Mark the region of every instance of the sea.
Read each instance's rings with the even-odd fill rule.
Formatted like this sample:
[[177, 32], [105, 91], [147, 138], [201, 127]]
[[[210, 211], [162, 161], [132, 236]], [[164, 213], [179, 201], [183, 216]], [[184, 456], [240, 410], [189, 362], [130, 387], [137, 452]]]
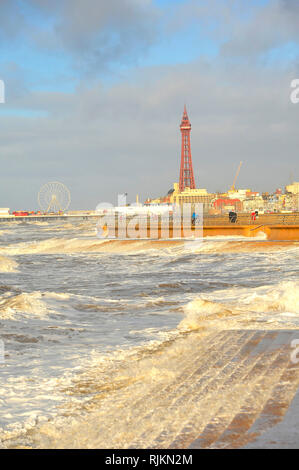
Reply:
[[183, 404], [167, 402], [178, 379], [206, 348], [211, 332], [221, 335], [226, 330], [239, 332], [248, 329], [299, 329], [299, 282], [298, 278], [299, 242], [268, 242], [262, 232], [253, 239], [238, 237], [213, 237], [195, 240], [116, 240], [98, 239], [94, 220], [71, 220], [31, 222], [16, 221], [0, 223], [0, 448], [63, 448], [76, 447], [118, 448], [153, 447], [159, 434], [159, 446], [170, 447], [174, 435], [162, 437], [164, 430], [183, 426], [185, 408], [192, 398], [192, 390], [185, 390], [183, 395], [172, 395], [172, 400], [179, 397]]

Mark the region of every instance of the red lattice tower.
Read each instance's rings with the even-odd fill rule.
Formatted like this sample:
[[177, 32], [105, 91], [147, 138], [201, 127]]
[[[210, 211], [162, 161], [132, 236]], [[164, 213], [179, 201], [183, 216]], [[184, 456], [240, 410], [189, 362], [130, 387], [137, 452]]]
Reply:
[[180, 128], [182, 136], [181, 151], [181, 161], [180, 174], [179, 189], [181, 193], [187, 186], [191, 189], [195, 189], [195, 184], [193, 171], [191, 151], [190, 137], [191, 129], [191, 125], [187, 113], [186, 106], [185, 106]]

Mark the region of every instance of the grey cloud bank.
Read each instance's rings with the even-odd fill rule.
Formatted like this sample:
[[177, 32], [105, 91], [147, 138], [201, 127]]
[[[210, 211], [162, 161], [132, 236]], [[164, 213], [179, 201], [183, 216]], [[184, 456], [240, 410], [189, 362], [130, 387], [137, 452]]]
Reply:
[[[291, 72], [282, 71], [275, 76], [270, 72], [239, 66], [230, 71], [200, 63], [189, 65], [182, 71], [180, 67], [154, 68], [138, 73], [134, 80], [116, 85], [108, 90], [99, 84], [90, 89], [80, 90], [73, 94], [32, 93], [15, 104], [23, 108], [44, 109], [49, 113], [45, 118], [1, 117], [2, 139], [1, 145], [6, 176], [17, 177], [26, 184], [27, 176], [35, 180], [35, 191], [40, 183], [54, 178], [66, 182], [72, 191], [73, 204], [77, 207], [92, 207], [101, 201], [113, 201], [117, 193], [124, 191], [134, 198], [137, 192], [143, 197], [164, 194], [178, 178], [180, 145], [179, 126], [184, 100], [187, 104], [192, 126], [192, 147], [196, 184], [207, 188], [211, 191], [228, 189], [237, 164], [242, 159], [244, 164], [239, 180], [240, 185], [261, 190], [270, 190], [289, 182], [289, 174], [297, 169], [298, 127], [298, 109], [289, 100]], [[11, 182], [4, 191], [9, 197], [9, 205], [15, 205], [20, 198], [19, 189], [11, 196]], [[31, 198], [26, 204], [35, 205], [35, 197]]]

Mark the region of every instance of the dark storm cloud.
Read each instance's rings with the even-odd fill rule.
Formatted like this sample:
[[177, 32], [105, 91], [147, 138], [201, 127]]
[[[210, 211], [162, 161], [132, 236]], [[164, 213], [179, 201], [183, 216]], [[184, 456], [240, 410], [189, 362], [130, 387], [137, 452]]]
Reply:
[[299, 16], [298, 1], [296, 6], [294, 1], [284, 0], [274, 0], [269, 2], [263, 7], [254, 12], [253, 17], [246, 20], [240, 20], [235, 22], [232, 28], [232, 37], [222, 46], [222, 53], [227, 56], [237, 56], [244, 59], [253, 58], [257, 57], [283, 45], [292, 42], [299, 42]]
[[263, 5], [258, 6], [256, 2], [249, 2], [242, 0], [211, 0], [207, 2], [203, 0], [189, 0], [179, 6], [169, 20], [168, 26], [171, 31], [185, 28], [197, 21], [199, 31], [209, 38], [218, 42], [221, 55], [227, 59], [231, 58], [241, 60], [254, 60], [267, 53], [274, 48], [280, 47], [289, 42], [299, 42], [299, 0], [271, 0]]
[[289, 10], [292, 14], [294, 14], [298, 15], [297, 18], [298, 21], [299, 17], [299, 5], [297, 0], [280, 0], [280, 2], [282, 6], [285, 10]]
[[31, 4], [37, 8], [47, 16], [52, 18], [53, 25], [51, 30], [45, 31], [37, 30], [33, 37], [40, 47], [49, 47], [55, 49], [63, 49], [73, 55], [75, 67], [81, 67], [81, 71], [96, 72], [111, 62], [128, 62], [137, 60], [140, 54], [147, 50], [156, 38], [157, 34], [156, 28], [158, 16], [158, 10], [153, 7], [151, 1], [145, 0], [110, 0], [106, 2], [90, 0], [65, 0], [55, 1], [31, 0]]

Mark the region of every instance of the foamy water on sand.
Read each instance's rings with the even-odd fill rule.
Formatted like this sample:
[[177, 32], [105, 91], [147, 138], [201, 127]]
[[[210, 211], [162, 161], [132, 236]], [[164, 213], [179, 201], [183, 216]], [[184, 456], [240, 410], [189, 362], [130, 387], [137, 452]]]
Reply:
[[[0, 338], [5, 344], [5, 361], [0, 366], [0, 445], [4, 447], [150, 447], [174, 412], [164, 401], [166, 392], [185, 372], [211, 342], [211, 333], [223, 334], [226, 330], [275, 329], [279, 330], [299, 328], [298, 243], [269, 243], [262, 234], [254, 240], [218, 238], [199, 241], [105, 241], [97, 239], [95, 226], [88, 221], [73, 223], [58, 222], [2, 224], [0, 242]], [[175, 426], [183, 425], [185, 411], [177, 406]], [[164, 436], [156, 441], [165, 447], [171, 446], [172, 441]], [[155, 410], [155, 422], [161, 423], [154, 433], [150, 410]], [[191, 391], [186, 391], [186, 403], [192, 399]]]

